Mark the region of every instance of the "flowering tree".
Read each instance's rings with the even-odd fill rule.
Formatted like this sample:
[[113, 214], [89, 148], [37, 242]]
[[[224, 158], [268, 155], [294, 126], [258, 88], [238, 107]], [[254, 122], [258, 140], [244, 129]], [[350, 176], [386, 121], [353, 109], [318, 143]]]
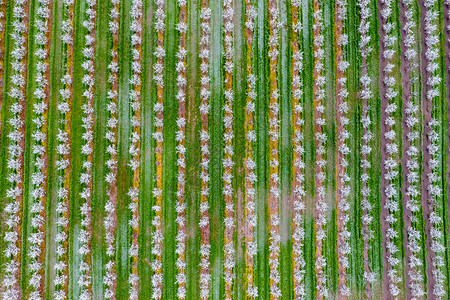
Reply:
[[64, 10], [64, 20], [62, 26], [63, 35], [61, 36], [66, 54], [66, 73], [61, 77], [60, 101], [58, 105], [59, 117], [59, 126], [57, 136], [57, 160], [55, 164], [58, 170], [58, 182], [56, 216], [56, 229], [57, 233], [55, 237], [56, 243], [56, 257], [57, 261], [55, 265], [54, 298], [58, 300], [66, 299], [68, 294], [69, 260], [69, 225], [70, 203], [71, 199], [69, 190], [71, 185], [71, 173], [72, 169], [71, 160], [72, 130], [73, 79], [74, 49], [73, 37], [74, 33], [74, 4], [71, 0], [63, 2]]
[[222, 164], [223, 170], [223, 193], [225, 208], [225, 212], [224, 221], [225, 225], [224, 234], [224, 266], [225, 288], [225, 299], [232, 299], [232, 292], [234, 275], [235, 257], [235, 246], [233, 241], [234, 237], [235, 221], [235, 217], [233, 193], [233, 168], [234, 164], [233, 157], [234, 152], [233, 147], [233, 141], [234, 137], [233, 128], [233, 103], [234, 99], [233, 82], [233, 72], [234, 68], [233, 57], [233, 9], [231, 0], [223, 0], [223, 30], [224, 34], [225, 78], [224, 103], [223, 107], [225, 114], [223, 119], [224, 129], [223, 140], [224, 144], [224, 156]]
[[211, 277], [210, 272], [210, 234], [209, 201], [210, 189], [209, 185], [210, 179], [209, 171], [210, 165], [210, 150], [209, 117], [210, 105], [209, 101], [211, 93], [210, 88], [209, 62], [210, 56], [210, 31], [211, 33], [210, 23], [211, 11], [208, 0], [203, 0], [201, 7], [201, 38], [199, 56], [201, 60], [200, 70], [201, 74], [200, 103], [199, 110], [201, 117], [201, 124], [200, 141], [201, 147], [200, 176], [201, 180], [200, 203], [200, 218], [199, 225], [201, 234], [200, 251], [200, 276], [199, 281], [200, 295], [201, 299], [205, 299], [209, 298]]
[[134, 0], [130, 1], [62, 0], [0, 0], [0, 234], [1, 296], [6, 299], [245, 299], [360, 299], [397, 299], [448, 298], [450, 154], [449, 140], [450, 104], [450, 0], [337, 0], [333, 2], [320, 0], [263, 1], [249, 0]]
[[254, 159], [254, 144], [256, 141], [256, 134], [254, 130], [254, 124], [255, 100], [257, 96], [256, 91], [256, 77], [253, 73], [254, 32], [256, 13], [255, 9], [250, 0], [247, 0], [245, 10], [246, 16], [245, 29], [247, 53], [247, 94], [245, 110], [245, 127], [246, 139], [245, 143], [246, 147], [245, 160], [245, 204], [246, 240], [245, 250], [246, 252], [246, 293], [248, 298], [255, 298], [259, 295], [257, 287], [254, 283], [254, 264], [257, 246], [255, 241], [256, 237], [254, 233], [254, 228], [257, 222], [255, 197], [256, 195], [255, 186], [257, 179], [255, 172], [256, 166]]
[[131, 120], [132, 130], [128, 152], [131, 157], [128, 164], [133, 173], [132, 185], [129, 189], [127, 194], [130, 199], [129, 208], [132, 214], [131, 219], [129, 223], [132, 229], [132, 241], [128, 252], [131, 259], [131, 272], [128, 279], [130, 287], [129, 291], [130, 299], [138, 299], [139, 295], [139, 270], [138, 266], [139, 256], [139, 248], [138, 237], [140, 230], [140, 214], [139, 210], [140, 192], [140, 151], [141, 146], [140, 142], [141, 136], [141, 74], [142, 48], [142, 34], [143, 4], [141, 0], [133, 0], [130, 15], [132, 19], [129, 29], [131, 33], [131, 44], [132, 46], [131, 53], [133, 61], [131, 65], [132, 75], [129, 81], [131, 88], [128, 95], [129, 101], [133, 115]]
[[83, 158], [82, 169], [79, 180], [81, 187], [81, 191], [79, 195], [81, 199], [80, 211], [81, 215], [81, 228], [78, 237], [79, 247], [78, 252], [82, 258], [80, 265], [80, 274], [78, 279], [78, 283], [81, 289], [80, 299], [92, 299], [92, 257], [92, 207], [91, 203], [92, 197], [92, 170], [93, 158], [94, 120], [94, 103], [95, 81], [95, 67], [94, 63], [95, 53], [95, 32], [96, 10], [96, 0], [87, 0], [86, 14], [87, 20], [83, 21], [83, 26], [87, 31], [85, 38], [85, 47], [83, 51], [84, 60], [82, 64], [84, 71], [82, 82], [84, 86], [82, 108], [84, 114], [82, 120], [83, 133], [82, 138], [84, 143], [81, 147], [81, 153]]
[[426, 71], [424, 75], [424, 80], [422, 110], [424, 114], [423, 147], [424, 156], [423, 163], [422, 182], [427, 183], [422, 185], [422, 206], [427, 219], [426, 227], [427, 239], [427, 249], [430, 253], [427, 257], [427, 265], [429, 266], [427, 274], [427, 291], [435, 297], [440, 298], [448, 294], [448, 289], [445, 284], [447, 277], [445, 270], [444, 254], [449, 243], [444, 241], [443, 210], [444, 210], [442, 198], [443, 189], [440, 181], [440, 177], [442, 173], [439, 166], [442, 160], [441, 139], [441, 133], [439, 116], [436, 112], [436, 105], [440, 100], [441, 96], [440, 91], [442, 83], [440, 66], [438, 62], [441, 57], [439, 49], [440, 47], [437, 25], [440, 18], [437, 1], [432, 0], [423, 2], [422, 13], [422, 23], [425, 43], [424, 60], [426, 67]]
[[279, 96], [277, 72], [279, 49], [278, 51], [279, 35], [278, 11], [276, 1], [270, 1], [268, 6], [269, 12], [269, 34], [268, 44], [269, 50], [268, 52], [270, 73], [269, 78], [269, 111], [268, 115], [269, 123], [269, 183], [268, 204], [269, 218], [268, 222], [269, 238], [269, 264], [270, 270], [269, 274], [270, 290], [270, 297], [273, 299], [279, 299], [282, 295], [279, 286], [280, 281], [279, 264], [280, 247], [279, 218], [279, 208], [280, 196], [279, 180], [279, 140]]
[[315, 227], [315, 242], [316, 252], [315, 256], [316, 286], [316, 293], [317, 297], [327, 297], [328, 293], [326, 273], [325, 271], [327, 264], [326, 256], [323, 253], [323, 246], [326, 235], [325, 227], [327, 223], [327, 217], [328, 205], [325, 201], [325, 182], [326, 176], [325, 167], [327, 163], [325, 154], [326, 154], [325, 144], [328, 136], [323, 131], [327, 121], [324, 117], [325, 106], [326, 78], [324, 75], [324, 66], [323, 62], [324, 56], [324, 39], [323, 8], [319, 1], [314, 1], [314, 23], [313, 27], [314, 33], [313, 38], [314, 74], [314, 129], [315, 151], [315, 171], [314, 214], [316, 222]]
[[186, 244], [186, 212], [185, 195], [186, 173], [186, 149], [185, 145], [186, 125], [186, 89], [187, 85], [186, 72], [186, 62], [187, 52], [186, 48], [187, 30], [187, 9], [185, 0], [179, 0], [179, 23], [176, 25], [179, 32], [179, 41], [178, 45], [179, 49], [177, 55], [178, 61], [176, 67], [178, 75], [177, 80], [178, 94], [177, 92], [178, 108], [178, 113], [177, 124], [178, 130], [175, 139], [178, 143], [177, 148], [178, 155], [177, 164], [178, 168], [177, 181], [177, 201], [176, 206], [177, 216], [176, 221], [178, 226], [176, 240], [177, 241], [176, 252], [178, 257], [177, 262], [177, 277], [178, 288], [177, 295], [178, 299], [185, 299], [186, 297]]
[[419, 182], [419, 161], [421, 157], [419, 149], [420, 145], [419, 141], [420, 115], [419, 105], [420, 105], [420, 83], [419, 78], [420, 74], [418, 53], [420, 52], [415, 32], [418, 28], [414, 16], [418, 10], [418, 6], [412, 1], [406, 0], [402, 2], [402, 11], [404, 14], [402, 25], [402, 43], [404, 54], [402, 64], [408, 66], [405, 70], [404, 78], [408, 80], [406, 86], [407, 90], [403, 92], [404, 105], [403, 123], [407, 125], [403, 127], [404, 156], [408, 159], [403, 163], [404, 173], [404, 190], [405, 196], [404, 205], [406, 209], [404, 212], [405, 217], [404, 233], [407, 244], [405, 251], [407, 264], [406, 271], [406, 277], [409, 297], [423, 297], [425, 292], [423, 268], [424, 262], [421, 258], [423, 255], [423, 250], [419, 245], [424, 242], [421, 223], [423, 219], [419, 196], [422, 191]]
[[302, 1], [293, 1], [291, 4], [291, 11], [293, 20], [292, 29], [293, 38], [292, 45], [292, 56], [293, 60], [292, 69], [292, 106], [293, 110], [292, 114], [293, 140], [293, 184], [292, 182], [293, 206], [294, 214], [292, 220], [292, 240], [293, 270], [294, 294], [296, 298], [306, 297], [305, 282], [305, 268], [306, 264], [304, 251], [305, 229], [305, 220], [304, 213], [306, 206], [304, 201], [306, 194], [304, 186], [305, 176], [305, 167], [304, 156], [305, 152], [304, 141], [304, 126], [305, 122], [303, 117], [304, 113], [303, 100], [304, 95], [303, 90], [303, 57], [302, 40], [301, 35], [303, 30], [300, 12]]
[[117, 224], [117, 217], [116, 213], [117, 203], [117, 155], [118, 133], [117, 118], [118, 120], [118, 95], [119, 89], [118, 82], [119, 72], [118, 59], [119, 29], [119, 22], [120, 0], [111, 0], [112, 7], [110, 12], [109, 27], [109, 31], [112, 38], [112, 48], [110, 51], [109, 76], [108, 80], [109, 84], [108, 96], [109, 102], [107, 105], [107, 109], [109, 116], [107, 123], [107, 130], [105, 136], [108, 142], [106, 151], [109, 155], [109, 159], [105, 163], [108, 169], [105, 180], [109, 185], [107, 192], [108, 199], [105, 204], [105, 210], [106, 216], [103, 223], [105, 230], [105, 242], [107, 246], [106, 253], [108, 258], [105, 264], [106, 271], [103, 280], [105, 286], [104, 297], [109, 300], [114, 297], [116, 293], [117, 279], [117, 269], [115, 259], [116, 246], [115, 245], [115, 239]]
[[32, 231], [29, 235], [28, 240], [31, 245], [27, 254], [30, 258], [29, 267], [32, 273], [28, 283], [32, 288], [30, 295], [30, 299], [42, 299], [44, 292], [44, 270], [46, 239], [45, 233], [47, 186], [48, 160], [48, 103], [50, 94], [49, 79], [50, 81], [49, 58], [49, 52], [50, 48], [48, 44], [50, 36], [51, 1], [43, 1], [39, 2], [34, 22], [37, 29], [34, 40], [36, 49], [35, 54], [35, 75], [36, 87], [33, 94], [36, 101], [33, 106], [35, 130], [32, 135], [33, 139], [34, 171], [31, 177], [31, 187], [29, 188], [32, 195], [33, 203], [31, 207], [31, 211], [32, 215], [31, 220]]
[[[5, 33], [6, 5], [6, 1], [0, 1], [0, 56], [4, 58], [5, 44]], [[4, 84], [4, 60], [0, 58], [0, 82], [3, 87]], [[3, 93], [0, 93], [0, 113], [3, 103]], [[0, 134], [1, 136], [2, 126], [2, 121], [0, 118]]]
[[374, 238], [373, 225], [374, 222], [372, 213], [374, 205], [371, 202], [370, 178], [369, 171], [372, 165], [370, 160], [370, 156], [373, 148], [369, 145], [373, 138], [373, 122], [371, 119], [369, 110], [371, 106], [370, 102], [374, 102], [374, 94], [372, 88], [374, 79], [369, 74], [370, 55], [374, 49], [370, 46], [373, 40], [370, 29], [370, 18], [373, 13], [371, 9], [371, 1], [367, 0], [359, 1], [360, 11], [360, 22], [358, 31], [361, 35], [361, 39], [359, 45], [359, 51], [362, 62], [362, 71], [359, 80], [361, 86], [359, 91], [359, 95], [362, 101], [362, 116], [360, 121], [363, 133], [362, 133], [360, 153], [361, 159], [360, 169], [362, 169], [362, 173], [359, 179], [362, 184], [361, 191], [361, 207], [363, 211], [361, 219], [362, 223], [362, 237], [364, 245], [364, 267], [365, 293], [368, 297], [372, 294], [371, 284], [375, 281], [375, 274], [372, 270], [369, 259], [369, 242]]
[[395, 20], [397, 16], [396, 11], [394, 8], [395, 3], [391, 1], [384, 1], [380, 11], [382, 23], [379, 23], [383, 33], [382, 40], [382, 52], [383, 62], [382, 66], [383, 74], [381, 79], [382, 87], [382, 142], [382, 182], [381, 189], [383, 198], [381, 220], [383, 229], [384, 249], [385, 255], [384, 276], [389, 279], [384, 288], [388, 290], [393, 297], [397, 297], [401, 292], [399, 285], [404, 280], [400, 267], [401, 262], [403, 258], [399, 248], [400, 230], [400, 204], [400, 192], [398, 183], [399, 173], [399, 154], [401, 145], [398, 145], [399, 127], [394, 113], [398, 110], [399, 88], [397, 80], [393, 75], [398, 68], [398, 33]]
[[164, 94], [164, 76], [163, 78], [165, 50], [164, 48], [165, 10], [165, 4], [164, 0], [156, 0], [155, 27], [157, 34], [157, 44], [154, 54], [156, 58], [156, 63], [154, 66], [154, 73], [153, 78], [155, 82], [157, 93], [157, 101], [154, 105], [153, 109], [155, 113], [154, 122], [156, 130], [153, 134], [156, 144], [155, 151], [156, 163], [156, 186], [153, 191], [153, 195], [155, 199], [155, 203], [152, 208], [154, 211], [154, 216], [152, 224], [154, 226], [152, 240], [152, 253], [154, 256], [151, 267], [153, 272], [152, 281], [153, 293], [152, 297], [155, 299], [162, 299], [163, 280], [162, 267], [163, 243], [162, 221], [163, 216], [162, 211], [163, 175], [163, 138]]
[[348, 36], [345, 29], [347, 14], [347, 0], [337, 0], [335, 6], [336, 14], [335, 36], [336, 70], [337, 74], [336, 79], [336, 122], [338, 127], [337, 142], [336, 168], [338, 177], [337, 180], [336, 197], [338, 232], [337, 250], [338, 254], [339, 278], [339, 294], [343, 297], [347, 297], [351, 295], [349, 287], [347, 283], [347, 270], [349, 266], [350, 245], [349, 241], [351, 232], [348, 229], [347, 224], [350, 219], [349, 213], [350, 207], [350, 203], [348, 199], [352, 190], [349, 185], [350, 177], [347, 172], [347, 167], [350, 163], [347, 158], [351, 151], [347, 144], [350, 135], [348, 129], [349, 118], [347, 117], [349, 108], [347, 100], [349, 93], [347, 87], [347, 71], [349, 64], [346, 53], [348, 42]]
[[[13, 16], [14, 20], [11, 35], [13, 47], [11, 52], [12, 62], [12, 73], [10, 79], [10, 84], [5, 88], [11, 101], [9, 108], [11, 116], [8, 121], [10, 127], [7, 133], [9, 143], [7, 147], [8, 151], [7, 166], [7, 177], [8, 183], [6, 191], [6, 197], [9, 201], [4, 208], [6, 215], [6, 222], [7, 230], [4, 235], [4, 241], [6, 245], [4, 253], [7, 259], [4, 269], [5, 277], [2, 282], [3, 298], [18, 299], [22, 298], [22, 292], [20, 282], [21, 269], [22, 235], [22, 222], [24, 171], [25, 129], [26, 91], [27, 78], [25, 68], [27, 64], [27, 53], [28, 41], [25, 39], [28, 34], [28, 1], [18, 0], [13, 3], [14, 14]], [[40, 288], [40, 279], [35, 283], [33, 280], [30, 284]], [[36, 255], [31, 255], [37, 258], [41, 254], [37, 246]], [[45, 196], [41, 192], [35, 198], [40, 198]], [[45, 149], [39, 153], [44, 154]]]

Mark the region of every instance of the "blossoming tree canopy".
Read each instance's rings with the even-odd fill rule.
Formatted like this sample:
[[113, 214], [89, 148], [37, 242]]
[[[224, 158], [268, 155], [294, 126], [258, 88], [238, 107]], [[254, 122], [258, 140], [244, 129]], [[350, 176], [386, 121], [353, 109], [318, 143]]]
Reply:
[[170, 0], [61, 0], [0, 0], [0, 251], [1, 299], [331, 299], [448, 299], [450, 295], [450, 146], [450, 0], [289, 0]]

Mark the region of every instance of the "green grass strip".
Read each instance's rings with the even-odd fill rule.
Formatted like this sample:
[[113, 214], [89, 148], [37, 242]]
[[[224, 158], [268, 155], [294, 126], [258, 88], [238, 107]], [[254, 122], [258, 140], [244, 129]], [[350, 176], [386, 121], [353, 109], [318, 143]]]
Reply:
[[[141, 164], [144, 166], [152, 166], [154, 161], [154, 155], [150, 154], [154, 146], [154, 140], [151, 135], [153, 126], [152, 124], [153, 104], [156, 98], [155, 91], [152, 84], [152, 76], [153, 70], [151, 66], [153, 62], [154, 41], [153, 37], [154, 31], [152, 26], [153, 10], [152, 10], [154, 1], [150, 0], [144, 1], [143, 10], [144, 16], [143, 21], [142, 66], [142, 88], [141, 92], [144, 96], [141, 100], [142, 106], [141, 115], [142, 119], [141, 136]], [[151, 269], [149, 263], [151, 260], [151, 238], [150, 229], [153, 216], [152, 205], [152, 196], [154, 169], [149, 167], [145, 168], [141, 168], [140, 201], [139, 207], [141, 220], [140, 226], [141, 230], [139, 240], [140, 249], [139, 256], [140, 259], [139, 270], [140, 281], [144, 283], [151, 282]], [[140, 284], [140, 297], [148, 300], [151, 296], [151, 284]]]
[[166, 53], [164, 61], [164, 68], [165, 72], [164, 77], [164, 135], [163, 178], [164, 182], [162, 207], [163, 209], [163, 230], [164, 236], [163, 247], [164, 251], [163, 258], [163, 292], [162, 297], [165, 299], [172, 299], [176, 298], [177, 286], [175, 278], [177, 271], [175, 264], [177, 256], [175, 253], [177, 226], [175, 222], [176, 214], [175, 207], [177, 199], [176, 197], [177, 185], [176, 174], [177, 176], [177, 160], [175, 135], [177, 130], [176, 122], [178, 114], [178, 105], [176, 97], [177, 88], [176, 55], [178, 51], [178, 33], [175, 29], [175, 26], [178, 22], [178, 6], [176, 1], [167, 1], [165, 9], [166, 16], [165, 42], [164, 46]]
[[128, 189], [131, 185], [132, 172], [128, 166], [129, 158], [128, 150], [130, 141], [129, 140], [131, 132], [131, 119], [132, 113], [130, 108], [128, 95], [130, 87], [129, 82], [131, 75], [131, 50], [129, 25], [131, 20], [129, 13], [130, 11], [131, 1], [121, 1], [120, 11], [119, 30], [119, 45], [118, 49], [119, 57], [119, 89], [118, 108], [119, 114], [118, 119], [120, 125], [118, 129], [118, 173], [117, 180], [118, 184], [117, 189], [117, 205], [116, 209], [117, 213], [116, 255], [117, 261], [117, 276], [127, 280], [118, 280], [117, 285], [117, 299], [124, 299], [128, 297], [128, 278], [130, 270], [130, 261], [128, 252], [131, 239], [131, 234], [128, 222], [131, 215], [128, 208], [129, 198], [127, 195]]
[[190, 299], [194, 300], [200, 297], [199, 283], [200, 265], [200, 250], [199, 209], [201, 185], [199, 163], [201, 161], [200, 142], [201, 119], [199, 108], [200, 102], [199, 87], [200, 72], [199, 68], [200, 62], [199, 56], [200, 26], [201, 1], [190, 0], [187, 4], [188, 12], [188, 17], [187, 48], [188, 52], [187, 61], [187, 95], [186, 99], [187, 103], [186, 128], [186, 147], [188, 150], [188, 154], [186, 158], [186, 189], [185, 193], [186, 209], [187, 238], [186, 243], [186, 270], [187, 282], [186, 286], [187, 292], [186, 299]]
[[[31, 195], [33, 188], [31, 181], [31, 175], [35, 172], [34, 161], [35, 156], [31, 148], [34, 143], [32, 136], [37, 127], [32, 120], [37, 116], [34, 113], [34, 104], [38, 102], [33, 93], [37, 86], [35, 81], [37, 57], [33, 54], [38, 46], [33, 38], [29, 38], [28, 43], [28, 64], [27, 69], [28, 73], [26, 79], [27, 83], [26, 100], [27, 104], [26, 108], [25, 129], [24, 177], [23, 194], [22, 231], [22, 247], [21, 278], [20, 278], [22, 293], [22, 297], [28, 297], [32, 289], [29, 285], [29, 281], [32, 273], [29, 269], [31, 261], [29, 254], [31, 242], [27, 239], [33, 230], [31, 223], [33, 216], [29, 209], [33, 204], [33, 199]], [[37, 16], [36, 11], [37, 1], [30, 1], [28, 31], [29, 37], [33, 37], [38, 32], [34, 25], [34, 21]]]
[[57, 104], [60, 98], [59, 90], [61, 85], [60, 80], [63, 71], [63, 67], [65, 59], [62, 51], [63, 45], [60, 38], [61, 34], [61, 22], [63, 18], [63, 4], [58, 1], [53, 1], [52, 28], [50, 50], [50, 72], [51, 76], [50, 80], [51, 90], [49, 102], [48, 117], [48, 158], [47, 203], [46, 212], [47, 216], [46, 225], [46, 246], [45, 283], [45, 288], [44, 293], [45, 297], [50, 297], [54, 292], [54, 287], [53, 282], [55, 274], [54, 265], [56, 262], [56, 255], [55, 251], [56, 247], [55, 239], [56, 233], [56, 215], [57, 183], [57, 169], [55, 165], [57, 154], [55, 150], [57, 143], [56, 137], [58, 125], [58, 115]]
[[92, 284], [92, 295], [94, 299], [100, 299], [104, 296], [103, 285], [103, 276], [105, 272], [103, 266], [107, 261], [106, 251], [105, 232], [103, 221], [106, 215], [105, 210], [105, 204], [108, 199], [107, 190], [109, 187], [105, 180], [107, 169], [105, 163], [110, 156], [106, 151], [107, 142], [105, 135], [107, 129], [106, 125], [108, 114], [106, 107], [109, 101], [107, 100], [108, 80], [109, 73], [107, 68], [111, 56], [109, 54], [112, 48], [112, 40], [110, 32], [108, 28], [110, 10], [112, 6], [110, 1], [97, 1], [96, 34], [95, 49], [96, 47], [95, 66], [95, 90], [94, 107], [95, 115], [94, 136], [93, 179], [93, 194], [91, 203], [92, 209], [92, 224], [93, 232], [91, 244], [92, 250], [92, 264], [91, 268]]
[[279, 116], [280, 124], [279, 160], [280, 186], [281, 194], [279, 206], [279, 211], [280, 223], [279, 228], [281, 240], [280, 244], [281, 250], [279, 255], [280, 269], [280, 277], [284, 279], [280, 281], [280, 288], [282, 297], [292, 298], [293, 293], [292, 276], [292, 260], [291, 253], [292, 249], [291, 232], [292, 211], [291, 198], [292, 166], [292, 133], [291, 122], [292, 118], [291, 97], [291, 87], [292, 77], [291, 70], [292, 56], [290, 44], [292, 24], [290, 21], [290, 5], [289, 1], [278, 1], [277, 5], [279, 9], [279, 21], [282, 26], [279, 29], [279, 49], [278, 78], [280, 114]]
[[257, 224], [255, 231], [258, 237], [257, 246], [256, 268], [254, 270], [255, 277], [254, 281], [258, 289], [259, 298], [266, 299], [269, 297], [269, 274], [268, 251], [268, 237], [267, 224], [268, 216], [266, 196], [268, 192], [268, 134], [268, 121], [267, 117], [268, 113], [268, 79], [269, 73], [267, 57], [268, 48], [267, 47], [268, 32], [267, 21], [267, 0], [258, 0], [255, 6], [258, 12], [255, 24], [255, 35], [254, 40], [257, 44], [255, 53], [257, 58], [257, 67], [254, 69], [257, 74], [256, 92], [258, 96], [255, 102], [255, 130], [257, 134], [257, 143], [255, 149], [256, 175], [259, 181], [255, 184], [256, 192], [256, 206]]
[[211, 262], [210, 266], [211, 274], [211, 296], [215, 299], [223, 299], [224, 284], [223, 275], [223, 230], [224, 226], [223, 221], [224, 213], [222, 189], [222, 164], [223, 152], [222, 148], [223, 128], [223, 73], [222, 68], [223, 60], [222, 53], [223, 49], [222, 34], [222, 1], [210, 1], [211, 15], [211, 32], [210, 45], [211, 49], [210, 58], [210, 73], [211, 83], [210, 88], [211, 92], [210, 103], [211, 107], [210, 112], [210, 122], [209, 126], [210, 140], [210, 152], [216, 154], [211, 156], [210, 161], [210, 225], [211, 231], [210, 236], [211, 254], [210, 258]]

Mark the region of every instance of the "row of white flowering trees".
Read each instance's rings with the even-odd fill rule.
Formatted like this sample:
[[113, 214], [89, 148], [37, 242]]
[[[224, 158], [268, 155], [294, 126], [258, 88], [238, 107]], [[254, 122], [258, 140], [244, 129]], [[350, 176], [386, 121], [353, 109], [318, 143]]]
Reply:
[[[18, 1], [13, 4], [15, 12], [13, 25], [10, 33], [12, 41], [11, 57], [12, 65], [7, 92], [11, 100], [8, 109], [10, 113], [10, 118], [2, 121], [2, 125], [8, 122], [10, 126], [9, 133], [2, 128], [2, 143], [8, 144], [4, 152], [8, 157], [1, 164], [7, 164], [7, 183], [2, 187], [6, 192], [1, 196], [6, 198], [4, 202], [3, 209], [6, 214], [2, 226], [6, 228], [3, 232], [4, 247], [3, 254], [6, 258], [4, 265], [4, 277], [2, 282], [3, 290], [3, 298], [20, 299], [22, 295], [21, 290], [21, 260], [23, 249], [22, 232], [24, 189], [24, 181], [25, 123], [27, 75], [25, 67], [28, 63], [27, 58], [28, 41], [27, 37], [29, 28], [29, 21], [28, 1]], [[2, 106], [2, 118], [5, 110]], [[40, 286], [39, 279], [36, 286]], [[45, 155], [45, 150], [40, 153]], [[38, 201], [42, 198], [39, 194]], [[3, 138], [7, 134], [7, 139]], [[37, 253], [36, 258], [40, 255]]]
[[405, 54], [403, 58], [403, 63], [405, 66], [403, 75], [404, 80], [403, 105], [403, 109], [404, 113], [402, 121], [403, 127], [403, 152], [406, 159], [402, 161], [403, 172], [406, 178], [402, 191], [405, 194], [403, 202], [405, 207], [404, 214], [406, 217], [404, 227], [404, 237], [407, 242], [405, 250], [405, 257], [408, 262], [405, 273], [406, 277], [407, 293], [408, 297], [420, 297], [424, 296], [425, 287], [424, 286], [425, 278], [423, 256], [424, 250], [420, 245], [424, 242], [421, 220], [422, 211], [420, 198], [421, 190], [419, 173], [420, 151], [420, 125], [420, 80], [419, 47], [418, 30], [415, 16], [418, 11], [418, 5], [412, 1], [406, 0], [402, 2], [401, 10], [402, 22], [402, 50]]
[[444, 86], [450, 84], [450, 56], [443, 47], [450, 49], [450, 1], [384, 0], [200, 0], [113, 0], [107, 1], [85, 0], [0, 0], [0, 202], [1, 214], [0, 297], [7, 299], [292, 299], [332, 298], [445, 299], [449, 297], [450, 224], [449, 211], [449, 93]]
[[427, 238], [427, 267], [432, 271], [427, 273], [427, 292], [434, 297], [439, 298], [448, 296], [448, 266], [445, 262], [446, 252], [448, 252], [449, 245], [444, 236], [448, 234], [445, 230], [445, 211], [449, 209], [445, 202], [444, 188], [442, 178], [446, 172], [442, 169], [444, 152], [442, 145], [443, 135], [441, 114], [438, 112], [442, 109], [443, 99], [441, 92], [443, 83], [441, 65], [440, 66], [442, 44], [439, 37], [440, 33], [439, 27], [442, 17], [438, 1], [432, 0], [421, 3], [422, 13], [421, 20], [423, 38], [422, 43], [424, 50], [422, 54], [425, 71], [422, 72], [424, 85], [423, 87], [422, 108], [424, 115], [423, 145], [422, 147], [424, 160], [422, 178], [422, 206], [427, 218], [426, 226]]
[[382, 195], [381, 220], [383, 235], [383, 248], [384, 264], [383, 274], [389, 284], [384, 285], [384, 290], [389, 292], [393, 297], [398, 297], [401, 292], [400, 287], [405, 282], [401, 264], [403, 259], [401, 248], [402, 232], [401, 228], [402, 206], [400, 188], [400, 161], [401, 145], [398, 140], [401, 133], [400, 121], [396, 112], [400, 110], [399, 104], [401, 96], [399, 79], [395, 75], [400, 70], [399, 50], [400, 32], [397, 20], [399, 16], [398, 10], [395, 6], [396, 1], [384, 1], [380, 11], [382, 32], [380, 36], [381, 45], [380, 50], [382, 58], [380, 62], [380, 92], [382, 101], [381, 110], [381, 134], [382, 167], [381, 190]]

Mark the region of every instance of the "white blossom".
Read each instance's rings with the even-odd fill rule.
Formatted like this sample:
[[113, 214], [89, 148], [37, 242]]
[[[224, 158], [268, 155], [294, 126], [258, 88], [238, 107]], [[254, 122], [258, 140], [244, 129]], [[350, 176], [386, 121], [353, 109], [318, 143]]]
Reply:
[[430, 233], [431, 241], [430, 254], [433, 262], [431, 268], [432, 275], [435, 281], [431, 291], [427, 292], [433, 295], [437, 298], [441, 298], [446, 292], [442, 284], [446, 279], [445, 273], [446, 271], [444, 264], [441, 264], [441, 253], [445, 248], [442, 244], [441, 234], [445, 228], [442, 224], [442, 218], [438, 202], [442, 202], [442, 187], [439, 180], [439, 173], [437, 166], [441, 160], [440, 146], [441, 138], [437, 133], [439, 129], [439, 121], [433, 118], [436, 103], [441, 103], [440, 89], [442, 88], [441, 78], [439, 72], [441, 58], [440, 53], [439, 34], [441, 34], [438, 28], [441, 16], [439, 7], [436, 1], [431, 0], [424, 3], [425, 27], [424, 37], [426, 46], [424, 50], [426, 59], [423, 63], [426, 67], [427, 72], [425, 78], [423, 79], [426, 96], [425, 102], [426, 108], [424, 111], [426, 119], [431, 117], [431, 121], [424, 125], [424, 141], [427, 151], [431, 157], [428, 161], [424, 162], [424, 168], [423, 172], [426, 172], [426, 190], [421, 191], [427, 196], [427, 201], [432, 204], [423, 212], [428, 214], [428, 219], [432, 226]]
[[81, 226], [78, 237], [79, 245], [78, 253], [81, 255], [80, 274], [78, 280], [78, 284], [82, 287], [80, 299], [90, 299], [92, 291], [90, 286], [91, 282], [90, 273], [91, 266], [87, 257], [91, 253], [90, 244], [92, 232], [91, 217], [91, 199], [92, 193], [91, 189], [92, 181], [91, 171], [93, 156], [93, 148], [91, 144], [93, 140], [94, 110], [93, 104], [94, 88], [94, 67], [95, 47], [94, 49], [95, 34], [93, 31], [95, 27], [95, 10], [92, 8], [95, 4], [95, 0], [87, 2], [84, 18], [83, 25], [88, 31], [85, 37], [85, 47], [83, 50], [84, 60], [81, 65], [85, 72], [82, 78], [83, 88], [83, 101], [82, 110], [84, 114], [82, 119], [84, 131], [80, 137], [86, 142], [81, 148], [81, 152], [83, 160], [82, 165], [84, 170], [80, 175], [79, 181], [81, 185], [82, 190], [79, 196], [84, 200], [80, 208], [81, 216]]

